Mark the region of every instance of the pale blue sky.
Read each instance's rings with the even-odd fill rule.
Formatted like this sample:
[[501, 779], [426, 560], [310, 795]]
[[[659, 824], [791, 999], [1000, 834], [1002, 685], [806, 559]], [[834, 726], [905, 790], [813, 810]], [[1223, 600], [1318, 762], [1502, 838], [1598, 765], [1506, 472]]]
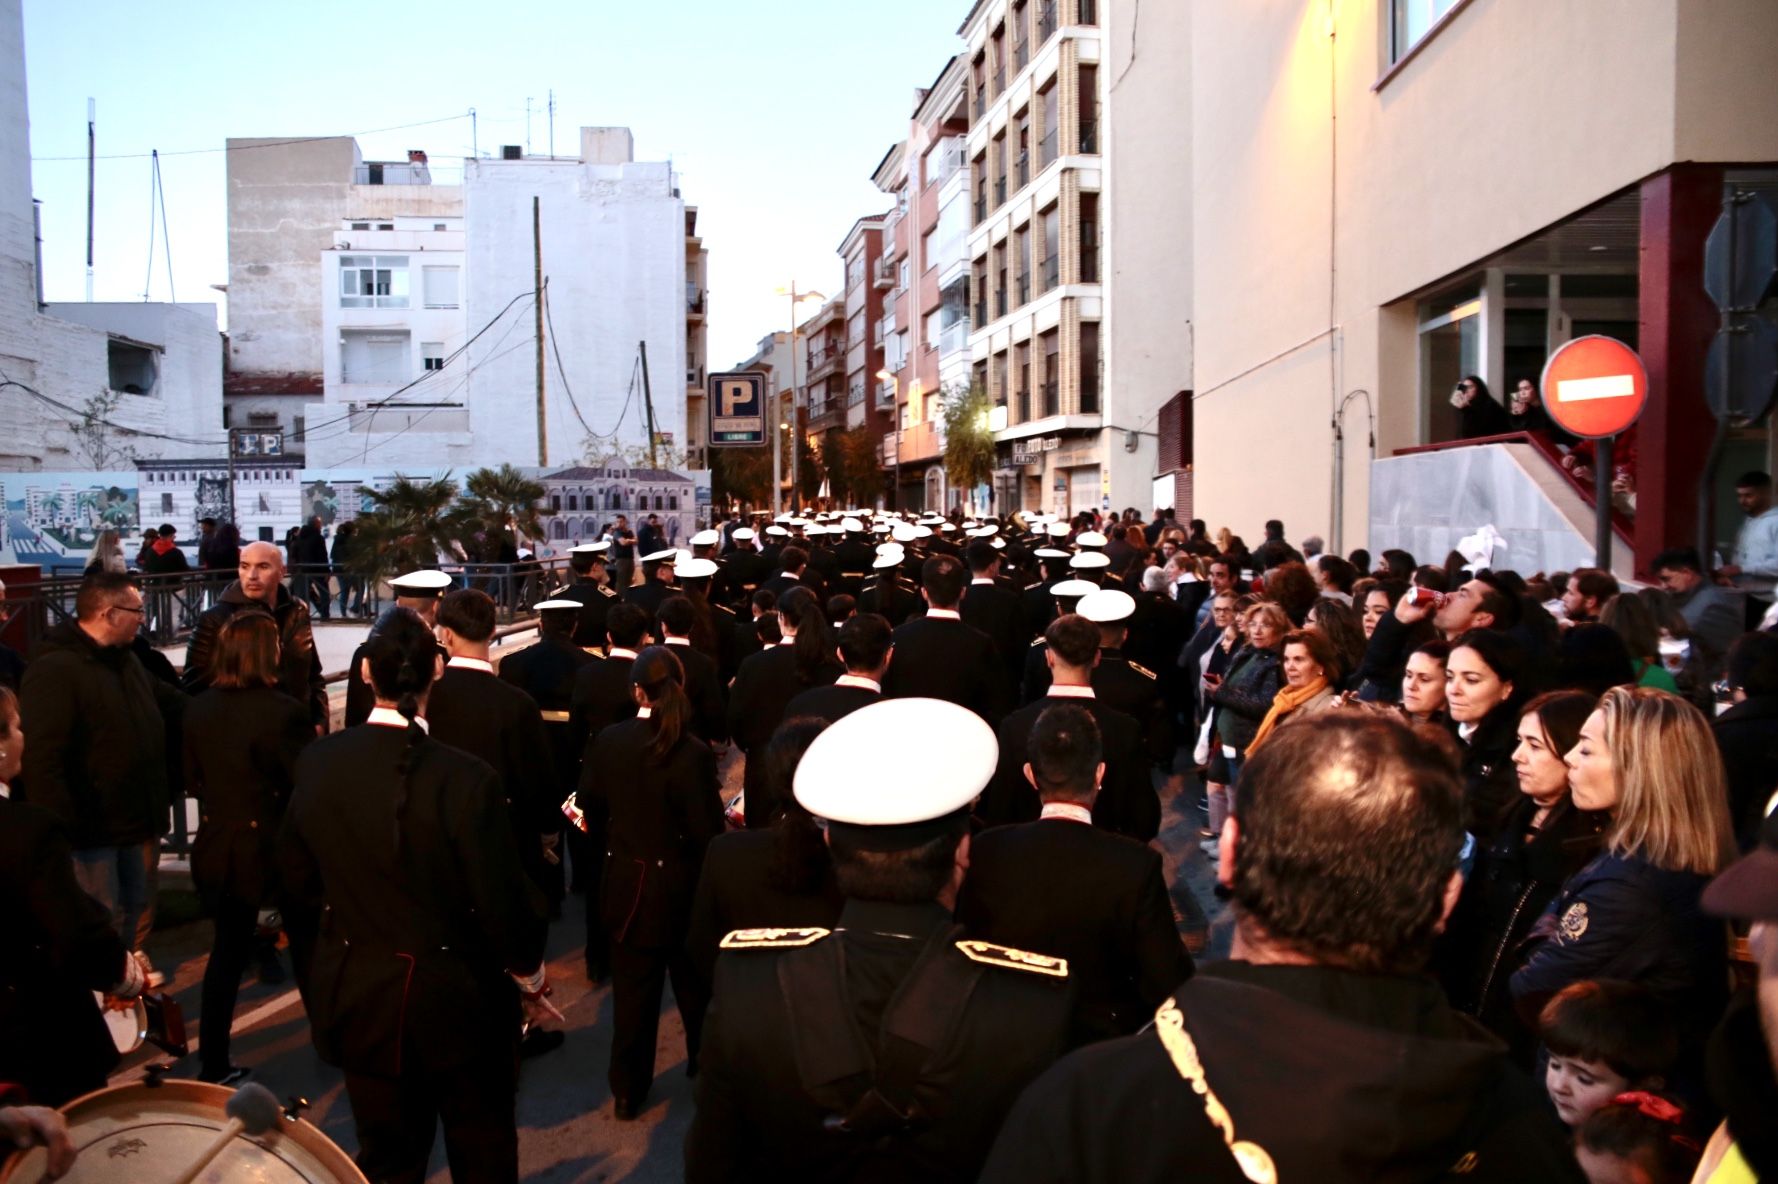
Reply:
[[[208, 285], [227, 281], [224, 154], [168, 155], [193, 149], [220, 149], [226, 137], [346, 134], [478, 111], [480, 148], [524, 142], [526, 97], [533, 98], [532, 148], [547, 151], [546, 93], [556, 90], [556, 150], [574, 152], [579, 125], [628, 125], [641, 159], [672, 158], [711, 255], [710, 363], [715, 369], [746, 359], [760, 336], [787, 326], [787, 301], [773, 291], [790, 280], [833, 296], [841, 280], [836, 248], [855, 218], [888, 207], [869, 179], [884, 150], [905, 135], [915, 88], [929, 84], [953, 52], [969, 0], [900, 0], [884, 8], [851, 0], [549, 0], [500, 4], [447, 0], [371, 5], [324, 0], [301, 4], [200, 0], [24, 0], [34, 191], [43, 204], [45, 288], [51, 301], [84, 298], [85, 99], [97, 98], [99, 154], [144, 154], [97, 164], [96, 299], [140, 300], [147, 272], [151, 149], [160, 149], [177, 298], [223, 301]], [[470, 123], [465, 119], [358, 138], [367, 158], [400, 158], [408, 147], [428, 150], [436, 171], [470, 153]], [[157, 246], [152, 299], [168, 299], [167, 273]]]

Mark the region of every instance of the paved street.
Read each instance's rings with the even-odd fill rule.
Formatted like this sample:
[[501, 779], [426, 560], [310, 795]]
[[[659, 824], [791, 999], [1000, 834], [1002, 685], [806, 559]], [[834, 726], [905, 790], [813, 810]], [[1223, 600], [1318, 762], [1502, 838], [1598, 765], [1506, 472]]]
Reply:
[[[613, 1119], [605, 1075], [611, 1028], [610, 988], [590, 988], [583, 971], [583, 907], [579, 897], [570, 897], [562, 919], [552, 927], [549, 956], [556, 1001], [567, 1019], [567, 1041], [562, 1049], [524, 1065], [518, 1101], [522, 1179], [539, 1184], [603, 1181], [674, 1181], [681, 1177], [681, 1146], [692, 1115], [693, 1082], [684, 1075], [683, 1031], [670, 1000], [661, 1024], [656, 1083], [640, 1120], [622, 1124]], [[355, 1150], [350, 1111], [338, 1073], [315, 1057], [297, 994], [290, 983], [267, 988], [249, 977], [241, 992], [233, 1041], [233, 1058], [281, 1098], [298, 1093], [313, 1102], [307, 1117], [348, 1150]], [[1198, 849], [1198, 819], [1175, 802], [1169, 805], [1160, 839], [1178, 916], [1191, 916], [1194, 906], [1221, 911], [1211, 895], [1212, 869]], [[150, 950], [181, 1002], [194, 1042], [210, 929], [206, 921], [194, 920], [158, 931]], [[148, 1048], [127, 1059], [112, 1080], [133, 1081], [153, 1058]], [[1225, 917], [1210, 932], [1210, 956], [1225, 956], [1230, 935]], [[432, 1181], [446, 1181], [442, 1141], [434, 1149]], [[178, 1065], [178, 1076], [196, 1074], [196, 1055]]]

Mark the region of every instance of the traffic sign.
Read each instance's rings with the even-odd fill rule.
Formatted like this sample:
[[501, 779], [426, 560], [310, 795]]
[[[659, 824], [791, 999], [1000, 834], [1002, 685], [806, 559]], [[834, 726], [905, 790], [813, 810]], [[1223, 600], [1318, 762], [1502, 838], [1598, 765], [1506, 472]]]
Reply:
[[1727, 311], [1751, 311], [1761, 303], [1778, 273], [1778, 212], [1764, 193], [1735, 189], [1724, 201], [1724, 209], [1706, 239], [1703, 287], [1720, 309]]
[[1705, 395], [1707, 404], [1717, 419], [1726, 419], [1737, 425], [1756, 422], [1764, 416], [1778, 393], [1778, 327], [1761, 316], [1735, 317], [1737, 323], [1719, 331], [1710, 344], [1706, 357]]
[[1647, 402], [1648, 384], [1645, 369], [1637, 353], [1619, 340], [1599, 335], [1589, 335], [1569, 341], [1552, 354], [1544, 368], [1541, 387], [1547, 412], [1557, 425], [1573, 435], [1595, 439], [1617, 435], [1636, 421]]
[[766, 418], [765, 375], [754, 372], [711, 373], [708, 377], [709, 430], [708, 443], [710, 447], [759, 447], [766, 443]]

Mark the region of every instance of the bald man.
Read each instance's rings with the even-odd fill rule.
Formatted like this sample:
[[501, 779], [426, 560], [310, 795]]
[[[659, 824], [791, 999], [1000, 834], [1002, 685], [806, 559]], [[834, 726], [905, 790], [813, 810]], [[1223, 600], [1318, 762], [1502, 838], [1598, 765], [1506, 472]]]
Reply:
[[260, 611], [271, 615], [278, 624], [281, 641], [279, 689], [307, 705], [318, 735], [327, 731], [328, 705], [321, 664], [314, 645], [308, 603], [292, 595], [284, 584], [285, 571], [281, 550], [272, 543], [258, 541], [247, 544], [241, 551], [236, 579], [225, 589], [214, 606], [202, 613], [188, 647], [183, 683], [192, 694], [208, 687], [217, 639], [223, 624], [239, 611]]

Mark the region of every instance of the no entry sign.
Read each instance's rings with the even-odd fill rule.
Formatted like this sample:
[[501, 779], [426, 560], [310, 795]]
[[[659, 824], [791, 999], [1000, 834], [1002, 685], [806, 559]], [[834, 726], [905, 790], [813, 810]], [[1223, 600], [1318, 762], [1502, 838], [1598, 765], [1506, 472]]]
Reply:
[[1616, 435], [1634, 423], [1646, 404], [1648, 389], [1646, 373], [1638, 354], [1624, 343], [1605, 336], [1589, 335], [1567, 342], [1552, 355], [1544, 368], [1541, 387], [1547, 412], [1556, 424], [1575, 436], [1595, 439]]

